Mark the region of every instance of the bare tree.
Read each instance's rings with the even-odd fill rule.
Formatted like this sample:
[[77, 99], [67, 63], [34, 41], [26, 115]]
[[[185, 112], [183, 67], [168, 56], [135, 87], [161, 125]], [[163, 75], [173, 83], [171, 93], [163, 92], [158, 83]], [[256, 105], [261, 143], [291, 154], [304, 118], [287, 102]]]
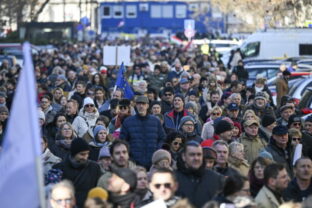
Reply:
[[5, 16], [9, 18], [9, 23], [12, 27], [12, 24], [16, 23], [18, 27], [22, 22], [27, 21], [37, 21], [38, 17], [42, 12], [47, 4], [48, 4], [50, 0], [1, 0], [1, 17]]
[[271, 27], [282, 26], [299, 27], [303, 26], [305, 20], [311, 19], [312, 13], [311, 9], [312, 7], [312, 0], [211, 0], [212, 5], [218, 7], [222, 11], [226, 13], [233, 13], [248, 24], [252, 24], [255, 30], [261, 28], [266, 24]]

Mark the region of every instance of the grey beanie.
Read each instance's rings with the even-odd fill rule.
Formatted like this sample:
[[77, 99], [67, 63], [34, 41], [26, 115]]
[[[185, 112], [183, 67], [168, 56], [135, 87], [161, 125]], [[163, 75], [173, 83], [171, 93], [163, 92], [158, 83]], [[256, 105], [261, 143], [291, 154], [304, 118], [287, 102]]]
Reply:
[[181, 118], [183, 119], [180, 120], [179, 128], [177, 129], [181, 129], [184, 123], [188, 121], [192, 121], [195, 126], [196, 122], [193, 117], [189, 116], [185, 116]]
[[272, 154], [265, 150], [265, 149], [261, 149], [263, 150], [259, 153], [259, 157], [261, 157], [265, 159], [270, 159], [268, 160], [274, 161], [273, 158]]
[[95, 126], [95, 128], [93, 130], [93, 134], [95, 139], [96, 137], [99, 132], [99, 131], [103, 130], [107, 131], [108, 130], [104, 127], [106, 126], [100, 125], [99, 125]]

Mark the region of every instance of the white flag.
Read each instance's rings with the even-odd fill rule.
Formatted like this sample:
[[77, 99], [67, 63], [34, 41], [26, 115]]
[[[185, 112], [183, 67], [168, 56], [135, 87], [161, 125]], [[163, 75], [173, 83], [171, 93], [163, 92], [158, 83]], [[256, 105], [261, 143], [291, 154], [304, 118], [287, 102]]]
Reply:
[[25, 43], [23, 47], [24, 62], [24, 66], [21, 71], [15, 94], [7, 127], [4, 137], [2, 149], [0, 153], [0, 207], [13, 208], [36, 208], [40, 207], [40, 187], [42, 180], [42, 173], [36, 164], [41, 165], [41, 162], [37, 163], [41, 153], [40, 148], [40, 131], [36, 100], [37, 100], [35, 84], [35, 79], [34, 70], [32, 62], [29, 43]]

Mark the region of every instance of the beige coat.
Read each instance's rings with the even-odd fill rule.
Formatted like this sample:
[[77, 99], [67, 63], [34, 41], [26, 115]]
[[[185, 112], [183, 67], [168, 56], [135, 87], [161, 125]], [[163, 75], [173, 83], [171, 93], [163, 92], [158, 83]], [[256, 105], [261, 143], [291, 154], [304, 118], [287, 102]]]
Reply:
[[249, 169], [249, 165], [247, 161], [245, 160], [241, 160], [230, 156], [229, 159], [229, 167], [230, 167], [236, 170], [242, 175], [244, 176], [248, 176]]
[[258, 136], [254, 138], [249, 137], [245, 134], [243, 134], [241, 138], [241, 143], [244, 145], [245, 157], [247, 160], [249, 164], [251, 164], [253, 160], [257, 158], [259, 154], [260, 150], [261, 150], [266, 147], [267, 143], [262, 139]]
[[[255, 199], [258, 208], [277, 208], [281, 205], [280, 204], [272, 192], [265, 186], [263, 186], [257, 195]], [[281, 199], [282, 201], [284, 200], [282, 199]]]
[[280, 107], [281, 102], [281, 98], [286, 95], [287, 95], [289, 91], [288, 82], [283, 78], [281, 77], [276, 80], [276, 88], [277, 96], [276, 100], [277, 104], [277, 107]]

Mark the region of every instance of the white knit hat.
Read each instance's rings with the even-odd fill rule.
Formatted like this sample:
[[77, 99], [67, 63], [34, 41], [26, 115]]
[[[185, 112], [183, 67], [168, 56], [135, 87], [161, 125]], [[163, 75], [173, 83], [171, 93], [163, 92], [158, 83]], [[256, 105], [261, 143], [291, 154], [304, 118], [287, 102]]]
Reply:
[[94, 102], [90, 97], [86, 97], [84, 100], [83, 104], [83, 108], [85, 105], [91, 104], [94, 105]]

